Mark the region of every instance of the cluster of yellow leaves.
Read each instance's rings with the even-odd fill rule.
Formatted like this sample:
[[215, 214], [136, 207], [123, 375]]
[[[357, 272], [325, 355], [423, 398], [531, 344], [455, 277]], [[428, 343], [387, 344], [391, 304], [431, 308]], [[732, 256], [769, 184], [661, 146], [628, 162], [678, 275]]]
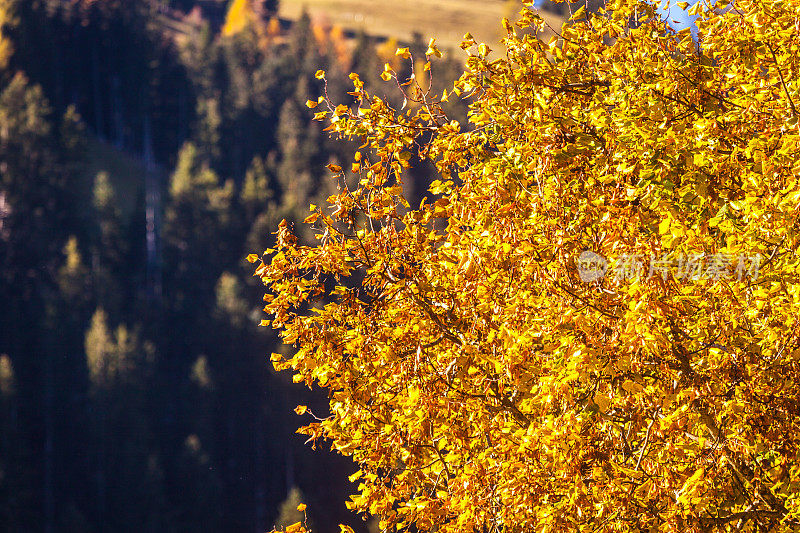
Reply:
[[[316, 117], [330, 119], [332, 132], [364, 142], [350, 170], [361, 180], [356, 188], [345, 187], [305, 220], [319, 229], [317, 246], [301, 246], [284, 221], [277, 233], [277, 244], [255, 270], [265, 284], [268, 320], [296, 350], [288, 360], [274, 354], [275, 367], [294, 370], [295, 381], [328, 389], [331, 415], [300, 430], [314, 439], [323, 438], [358, 463], [359, 493], [348, 502], [352, 509], [379, 517], [384, 530], [407, 526], [440, 532], [797, 530], [800, 526], [800, 273], [798, 219], [800, 204], [800, 1], [697, 4], [699, 44], [686, 29], [676, 33], [665, 26], [655, 4], [631, 0], [613, 0], [596, 14], [576, 13], [549, 44], [536, 37], [544, 22], [527, 8], [515, 27], [506, 21], [505, 51], [498, 55], [467, 37], [468, 70], [454, 86], [454, 95], [472, 98], [469, 125], [447, 119], [439, 103], [450, 96], [398, 79], [389, 65], [384, 73], [419, 104], [403, 111], [368, 93], [353, 74], [355, 106], [330, 105]], [[683, 280], [674, 277], [583, 283], [574, 260], [585, 249], [604, 255], [686, 253], [762, 255], [759, 277]], [[413, 156], [432, 161], [440, 174], [427, 201], [412, 209], [403, 197], [402, 175]], [[438, 54], [432, 42], [426, 60]]]

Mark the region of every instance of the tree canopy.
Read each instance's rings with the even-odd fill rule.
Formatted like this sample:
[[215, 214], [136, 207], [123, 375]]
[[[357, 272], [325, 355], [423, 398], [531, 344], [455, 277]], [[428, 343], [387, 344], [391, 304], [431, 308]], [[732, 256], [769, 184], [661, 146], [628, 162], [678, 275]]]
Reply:
[[[592, 14], [579, 9], [548, 44], [537, 37], [545, 24], [527, 3], [516, 26], [503, 19], [508, 35], [499, 54], [466, 36], [467, 70], [449, 93], [434, 93], [386, 67], [384, 80], [397, 82], [411, 104], [398, 109], [366, 91], [357, 74], [351, 75], [355, 105], [308, 101], [336, 134], [363, 142], [351, 165], [361, 183], [348, 188], [341, 167], [328, 165], [341, 189], [305, 219], [316, 228], [317, 243], [303, 246], [286, 222], [279, 225], [276, 246], [250, 258], [266, 287], [267, 320], [295, 350], [272, 358], [277, 369], [292, 369], [295, 381], [328, 389], [331, 414], [296, 411], [314, 420], [299, 430], [358, 462], [359, 491], [348, 504], [356, 512], [377, 516], [384, 532], [412, 526], [419, 531], [788, 531], [800, 528], [800, 341], [798, 263], [800, 52], [800, 1], [695, 3], [697, 33], [673, 30], [656, 4], [634, 0], [613, 0]], [[421, 204], [411, 207], [403, 196], [403, 178], [414, 158], [434, 163], [439, 175]], [[442, 102], [458, 96], [471, 99], [468, 123], [458, 123], [442, 113]], [[440, 55], [432, 42], [425, 59]], [[396, 53], [412, 62], [408, 48]]]

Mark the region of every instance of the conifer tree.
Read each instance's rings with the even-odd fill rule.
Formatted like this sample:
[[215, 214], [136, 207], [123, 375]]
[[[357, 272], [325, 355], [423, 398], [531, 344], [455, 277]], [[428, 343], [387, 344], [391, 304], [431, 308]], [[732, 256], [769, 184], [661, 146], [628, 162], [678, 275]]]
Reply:
[[122, 307], [125, 291], [120, 281], [130, 274], [131, 269], [126, 264], [128, 248], [125, 238], [122, 217], [113, 185], [107, 172], [101, 172], [96, 175], [93, 190], [94, 223], [96, 228], [92, 252], [91, 271], [93, 294], [98, 306], [108, 310], [112, 315], [117, 314]]
[[[176, 169], [170, 179], [170, 196], [166, 211], [164, 232], [165, 280], [169, 317], [182, 327], [193, 324], [200, 329], [201, 334], [185, 342], [176, 342], [175, 348], [180, 350], [186, 359], [178, 357], [174, 360], [187, 364], [202, 351], [211, 318], [205, 310], [213, 308], [214, 286], [225, 265], [234, 260], [235, 239], [231, 234], [231, 204], [234, 199], [234, 189], [231, 180], [221, 185], [218, 177], [193, 144], [187, 143], [180, 153]], [[180, 370], [181, 378], [187, 374]]]
[[14, 370], [11, 359], [7, 354], [0, 354], [0, 523], [6, 524], [7, 529], [19, 528], [21, 524], [17, 514], [21, 511], [20, 507], [24, 502], [24, 496], [17, 492], [23, 488], [20, 477], [21, 472], [24, 468], [23, 444], [19, 429], [19, 420]]
[[14, 51], [14, 45], [11, 37], [9, 34], [17, 22], [16, 15], [16, 6], [17, 0], [0, 0], [0, 79], [2, 79], [2, 73], [8, 66], [12, 55]]
[[215, 39], [208, 21], [203, 21], [199, 28], [193, 28], [180, 45], [180, 60], [187, 72], [195, 94], [195, 123], [193, 129], [193, 140], [203, 152], [209, 154], [211, 160], [215, 160], [220, 156], [219, 145], [222, 125], [221, 98], [220, 93], [222, 68], [220, 47]]
[[108, 317], [103, 308], [98, 308], [92, 317], [90, 327], [86, 334], [85, 349], [87, 365], [92, 386], [98, 390], [105, 390], [112, 387], [122, 364], [116, 343], [108, 326]]
[[147, 352], [152, 349], [140, 341], [139, 333], [122, 324], [112, 330], [109, 324], [109, 315], [99, 307], [92, 317], [85, 339], [86, 363], [90, 380], [90, 418], [91, 437], [89, 444], [94, 453], [91, 459], [93, 507], [90, 513], [100, 528], [118, 531], [141, 531], [142, 524], [155, 524], [161, 520], [156, 513], [163, 512], [163, 487], [156, 454], [151, 447], [152, 431], [147, 416], [148, 375], [150, 371]]
[[375, 92], [379, 81], [378, 75], [382, 69], [376, 50], [376, 43], [365, 31], [361, 30], [356, 36], [351, 59], [350, 71], [358, 73], [368, 90]]
[[251, 224], [256, 215], [271, 208], [272, 202], [275, 192], [273, 184], [266, 164], [263, 158], [255, 155], [245, 175], [245, 179], [240, 194], [240, 201], [246, 213], [247, 219]]
[[66, 299], [70, 304], [80, 307], [86, 304], [90, 300], [89, 287], [89, 272], [84, 263], [78, 246], [78, 242], [76, 236], [70, 236], [65, 246], [63, 251], [65, 258], [63, 266], [59, 269], [58, 276], [58, 281], [62, 297]]

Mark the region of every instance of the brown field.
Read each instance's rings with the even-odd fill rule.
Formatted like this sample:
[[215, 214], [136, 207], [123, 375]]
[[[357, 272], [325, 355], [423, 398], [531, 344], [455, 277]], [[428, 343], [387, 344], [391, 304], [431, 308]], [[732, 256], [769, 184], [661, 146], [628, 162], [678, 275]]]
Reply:
[[[394, 37], [401, 41], [409, 41], [414, 32], [420, 33], [425, 41], [434, 36], [441, 48], [455, 48], [460, 44], [465, 33], [470, 32], [478, 42], [484, 41], [491, 46], [498, 43], [503, 34], [500, 22], [504, 16], [514, 20], [520, 7], [519, 2], [499, 0], [281, 0], [280, 5], [280, 17], [296, 20], [305, 8], [314, 21], [338, 26], [345, 30], [357, 31], [362, 29], [370, 35]], [[561, 22], [557, 16], [546, 12], [539, 12], [554, 28], [560, 28]]]

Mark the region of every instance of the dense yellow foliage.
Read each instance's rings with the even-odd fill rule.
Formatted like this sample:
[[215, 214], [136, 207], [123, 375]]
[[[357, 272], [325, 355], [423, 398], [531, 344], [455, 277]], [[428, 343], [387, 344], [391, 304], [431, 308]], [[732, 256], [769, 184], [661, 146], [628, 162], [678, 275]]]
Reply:
[[[443, 115], [437, 96], [411, 84], [402, 88], [421, 104], [403, 112], [368, 94], [353, 75], [356, 106], [330, 104], [317, 118], [328, 117], [335, 132], [364, 141], [351, 167], [361, 181], [355, 189], [345, 188], [340, 167], [330, 167], [343, 183], [341, 191], [306, 219], [320, 231], [316, 246], [301, 246], [283, 222], [276, 243], [255, 271], [266, 284], [269, 321], [296, 350], [288, 360], [274, 354], [276, 368], [294, 370], [296, 382], [315, 383], [329, 391], [331, 414], [301, 430], [315, 439], [324, 438], [359, 464], [359, 492], [348, 505], [357, 511], [378, 516], [385, 531], [413, 524], [419, 531], [797, 531], [800, 527], [800, 263], [797, 256], [800, 164], [800, 2], [718, 1], [715, 9], [697, 4], [699, 42], [667, 28], [652, 3], [615, 0], [597, 14], [577, 13], [552, 43], [536, 38], [542, 19], [526, 8], [516, 28], [504, 20], [508, 36], [499, 54], [467, 39], [468, 70], [456, 85], [455, 94], [473, 99], [469, 124], [458, 124]], [[400, 177], [414, 155], [433, 161], [441, 175], [431, 188], [434, 199], [412, 208], [404, 200]], [[395, 80], [394, 70], [388, 65], [383, 78]]]

